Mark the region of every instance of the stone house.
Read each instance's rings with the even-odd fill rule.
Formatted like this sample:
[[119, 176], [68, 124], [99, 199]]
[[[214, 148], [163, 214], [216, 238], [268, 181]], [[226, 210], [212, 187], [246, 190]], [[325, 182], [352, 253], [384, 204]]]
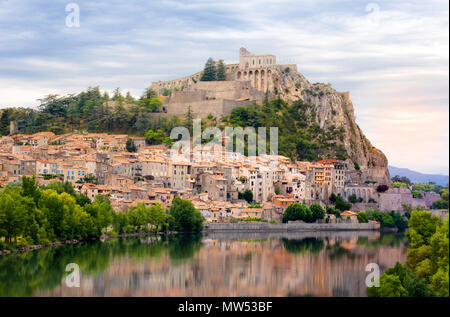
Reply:
[[223, 173], [216, 173], [206, 172], [200, 175], [201, 192], [208, 193], [209, 199], [214, 200], [227, 200], [227, 179], [223, 177]]
[[274, 195], [272, 199], [273, 199], [273, 203], [277, 206], [281, 207], [284, 209], [285, 209], [289, 206], [295, 203], [298, 203], [299, 201], [291, 195], [287, 194], [288, 195]]
[[132, 137], [133, 142], [135, 145], [138, 151], [139, 151], [145, 147], [146, 145], [146, 141], [145, 137]]
[[33, 158], [29, 156], [25, 155], [18, 155], [17, 158], [19, 162], [21, 170], [21, 174], [24, 175], [29, 175], [27, 176], [35, 175], [36, 171], [36, 160]]
[[29, 142], [30, 144], [33, 148], [38, 147], [44, 146], [49, 144], [53, 137], [54, 139], [55, 135], [55, 134], [51, 132], [38, 132], [40, 133], [33, 134], [30, 139]]
[[8, 172], [12, 175], [22, 175], [22, 170], [21, 165], [19, 161], [16, 156], [10, 154], [0, 153], [0, 162], [2, 165], [2, 170]]
[[173, 162], [170, 164], [171, 180], [171, 187], [177, 189], [184, 189], [182, 188], [193, 189], [195, 186], [195, 181], [191, 175], [192, 164], [187, 162]]

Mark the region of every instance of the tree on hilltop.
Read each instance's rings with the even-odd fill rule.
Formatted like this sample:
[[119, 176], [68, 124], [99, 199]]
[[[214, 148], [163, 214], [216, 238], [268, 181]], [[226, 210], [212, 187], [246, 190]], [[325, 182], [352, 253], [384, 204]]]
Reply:
[[202, 81], [212, 81], [216, 80], [217, 72], [217, 71], [214, 60], [211, 58], [209, 58], [206, 63], [204, 68], [203, 73], [200, 79]]
[[157, 95], [157, 94], [155, 90], [150, 87], [145, 89], [143, 95], [142, 94], [141, 99], [151, 99], [158, 96]]
[[221, 81], [225, 81], [226, 79], [226, 71], [225, 66], [223, 60], [219, 60], [217, 67], [216, 76], [216, 80]]

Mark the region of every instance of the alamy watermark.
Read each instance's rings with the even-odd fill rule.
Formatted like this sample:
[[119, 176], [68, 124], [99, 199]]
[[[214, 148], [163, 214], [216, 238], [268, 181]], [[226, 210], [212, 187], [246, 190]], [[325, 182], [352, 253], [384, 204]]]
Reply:
[[75, 28], [73, 27], [79, 28], [80, 26], [80, 8], [78, 4], [72, 2], [72, 3], [67, 4], [65, 8], [66, 13], [68, 13], [65, 20], [66, 27], [71, 28]]
[[366, 16], [366, 21], [371, 25], [378, 25], [380, 21], [381, 14], [380, 5], [376, 3], [368, 3], [365, 8], [365, 12], [369, 12]]
[[65, 270], [70, 273], [66, 276], [65, 281], [66, 286], [69, 288], [77, 287], [78, 289], [80, 286], [80, 269], [77, 263], [69, 263], [68, 265], [67, 263]]
[[369, 263], [368, 265], [367, 263], [365, 270], [370, 273], [366, 276], [365, 283], [367, 287], [380, 287], [380, 272], [379, 265], [375, 263]]

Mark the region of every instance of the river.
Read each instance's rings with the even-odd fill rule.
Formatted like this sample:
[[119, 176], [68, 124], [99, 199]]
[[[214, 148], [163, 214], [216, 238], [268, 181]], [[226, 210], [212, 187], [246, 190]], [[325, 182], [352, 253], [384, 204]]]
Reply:
[[[404, 263], [406, 259], [407, 239], [401, 234], [353, 231], [334, 232], [262, 233], [205, 233], [201, 235], [184, 235], [150, 236], [110, 239], [103, 242], [96, 241], [13, 254], [0, 257], [0, 296], [213, 296], [366, 296], [365, 279], [368, 274], [365, 270], [367, 264], [374, 263], [379, 265], [381, 273], [399, 261]], [[79, 268], [79, 287], [68, 287], [66, 283], [66, 265], [74, 262]]]

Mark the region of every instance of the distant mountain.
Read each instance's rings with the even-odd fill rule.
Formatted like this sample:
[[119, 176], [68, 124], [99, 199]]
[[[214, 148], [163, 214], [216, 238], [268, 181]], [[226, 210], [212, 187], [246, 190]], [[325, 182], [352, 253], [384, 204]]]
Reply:
[[431, 174], [425, 174], [418, 172], [405, 168], [400, 168], [388, 165], [389, 172], [391, 177], [398, 175], [400, 176], [404, 176], [410, 179], [414, 183], [424, 183], [433, 182], [438, 185], [447, 186], [449, 182], [449, 175]]

